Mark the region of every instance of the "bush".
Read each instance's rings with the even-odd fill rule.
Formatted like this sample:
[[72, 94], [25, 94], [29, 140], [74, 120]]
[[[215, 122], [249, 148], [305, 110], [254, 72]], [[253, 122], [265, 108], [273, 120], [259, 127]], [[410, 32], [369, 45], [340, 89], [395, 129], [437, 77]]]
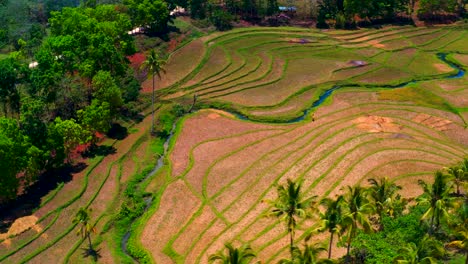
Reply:
[[336, 29], [344, 29], [345, 27], [346, 22], [346, 18], [345, 18], [344, 14], [340, 13], [338, 13], [336, 17], [336, 21], [335, 26]]
[[230, 30], [232, 27], [233, 16], [229, 13], [221, 9], [216, 9], [212, 14], [210, 18], [210, 20], [217, 29], [221, 31]]
[[388, 261], [397, 257], [401, 248], [410, 242], [417, 244], [427, 231], [424, 225], [420, 225], [420, 219], [425, 209], [417, 205], [417, 207], [412, 207], [409, 213], [393, 219], [389, 217], [384, 217], [382, 222], [384, 229], [379, 232], [367, 234], [361, 231], [352, 243], [353, 251], [353, 256], [365, 256], [365, 263], [389, 263]]

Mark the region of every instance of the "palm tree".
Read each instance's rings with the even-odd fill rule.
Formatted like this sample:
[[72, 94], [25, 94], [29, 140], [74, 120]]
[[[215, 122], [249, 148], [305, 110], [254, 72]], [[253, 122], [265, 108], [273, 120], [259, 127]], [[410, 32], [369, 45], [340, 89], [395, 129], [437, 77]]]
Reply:
[[419, 185], [423, 188], [424, 192], [421, 196], [417, 198], [418, 204], [425, 205], [429, 206], [428, 210], [425, 212], [421, 218], [421, 220], [425, 220], [430, 218], [430, 224], [431, 230], [436, 231], [439, 227], [441, 220], [449, 218], [448, 209], [452, 207], [453, 203], [453, 198], [449, 196], [451, 188], [451, 185], [448, 179], [448, 176], [443, 174], [442, 172], [438, 171], [435, 175], [434, 184], [428, 184], [421, 180], [418, 181]]
[[305, 219], [311, 217], [311, 212], [314, 207], [316, 203], [317, 196], [313, 196], [308, 198], [303, 198], [303, 193], [301, 192], [302, 182], [296, 183], [289, 179], [288, 178], [286, 186], [280, 185], [277, 187], [278, 197], [273, 203], [273, 209], [271, 213], [282, 221], [284, 221], [287, 227], [288, 232], [290, 235], [290, 248], [291, 256], [293, 256], [294, 242], [294, 236], [297, 223], [300, 218]]
[[373, 205], [369, 202], [367, 198], [368, 194], [366, 189], [359, 186], [347, 186], [348, 190], [344, 197], [344, 202], [346, 206], [344, 215], [342, 223], [343, 228], [348, 229], [347, 242], [347, 255], [348, 261], [350, 256], [350, 247], [352, 239], [356, 236], [358, 228], [362, 228], [365, 232], [372, 230], [369, 218], [370, 214], [372, 214], [374, 210]]
[[227, 264], [245, 264], [249, 263], [252, 259], [256, 257], [256, 256], [252, 249], [249, 245], [244, 245], [239, 248], [235, 248], [229, 243], [225, 244], [225, 246], [227, 250], [227, 254], [224, 254], [223, 250], [221, 250], [215, 254], [211, 255], [209, 258], [209, 262], [214, 262], [219, 260], [220, 262], [218, 263]]
[[80, 225], [76, 235], [80, 235], [84, 238], [88, 240], [89, 246], [89, 250], [90, 252], [94, 251], [92, 245], [91, 239], [90, 236], [91, 232], [95, 233], [95, 228], [91, 225], [90, 220], [91, 209], [81, 207], [78, 211], [73, 220], [73, 223], [76, 224]]
[[392, 214], [391, 210], [395, 197], [396, 191], [401, 190], [401, 186], [399, 186], [394, 183], [389, 181], [387, 177], [379, 179], [381, 180], [379, 181], [373, 178], [367, 180], [371, 186], [369, 189], [369, 195], [373, 202], [375, 206], [376, 212], [379, 216], [379, 220], [382, 227], [382, 221], [384, 214]]
[[458, 218], [456, 223], [454, 223], [451, 227], [455, 232], [456, 238], [451, 242], [447, 244], [447, 247], [452, 247], [456, 248], [461, 252], [462, 252], [466, 255], [465, 264], [468, 264], [468, 199], [463, 199], [465, 200], [460, 201], [461, 206], [456, 209], [457, 214]]
[[446, 168], [446, 170], [448, 175], [451, 179], [454, 184], [455, 184], [456, 188], [456, 195], [459, 196], [460, 196], [460, 187], [465, 180], [466, 182], [466, 174], [468, 174], [464, 171], [462, 166], [453, 166]]
[[153, 135], [154, 131], [154, 113], [155, 93], [155, 75], [157, 75], [160, 79], [161, 77], [161, 72], [165, 72], [165, 68], [164, 70], [163, 66], [166, 62], [165, 60], [161, 59], [154, 49], [153, 48], [150, 53], [146, 60], [143, 62], [142, 66], [146, 68], [151, 72], [152, 76], [152, 119], [151, 132]]
[[318, 255], [322, 252], [326, 251], [326, 248], [319, 243], [311, 244], [307, 243], [311, 236], [309, 236], [305, 241], [303, 250], [295, 246], [293, 250], [293, 259], [284, 259], [279, 262], [281, 264], [319, 264], [332, 263], [331, 260], [327, 260], [319, 259]]
[[327, 198], [322, 199], [320, 203], [326, 207], [326, 210], [324, 214], [320, 213], [320, 217], [322, 221], [322, 225], [319, 231], [323, 231], [327, 230], [330, 234], [330, 238], [328, 250], [328, 259], [332, 258], [331, 257], [334, 234], [339, 232], [342, 219], [343, 215], [342, 205], [343, 201], [343, 196], [339, 195], [336, 200], [331, 199]]
[[437, 241], [433, 239], [426, 235], [417, 245], [412, 242], [408, 244], [400, 250], [399, 255], [394, 261], [395, 263], [402, 264], [416, 264], [437, 263], [436, 259], [444, 256], [445, 250], [443, 246]]
[[456, 232], [457, 239], [447, 244], [447, 247], [454, 247], [458, 249], [465, 254], [466, 258], [465, 260], [465, 264], [468, 264], [468, 226], [466, 225], [461, 225], [457, 227]]

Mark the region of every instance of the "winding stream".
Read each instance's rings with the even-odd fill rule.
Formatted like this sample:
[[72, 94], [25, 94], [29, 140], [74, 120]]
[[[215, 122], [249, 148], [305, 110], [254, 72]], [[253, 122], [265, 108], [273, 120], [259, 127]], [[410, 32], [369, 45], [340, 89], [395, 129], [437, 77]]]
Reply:
[[[138, 185], [139, 186], [149, 178], [157, 173], [161, 169], [164, 164], [164, 159], [166, 155], [169, 145], [169, 143], [173, 136], [176, 126], [177, 120], [173, 125], [171, 131], [169, 135], [164, 143], [164, 149], [163, 154], [158, 159], [154, 168], [142, 179]], [[123, 237], [121, 243], [121, 248], [124, 253], [128, 256], [134, 260], [134, 262], [139, 263], [137, 259], [133, 258], [129, 253], [127, 249], [128, 241], [131, 235], [131, 228], [134, 223], [140, 218], [138, 217], [132, 221], [128, 230]], [[144, 197], [145, 206], [143, 214], [147, 212], [151, 205], [153, 200], [152, 196]]]
[[[451, 79], [462, 78], [465, 74], [465, 70], [460, 66], [447, 60], [447, 53], [438, 53], [437, 57], [452, 68], [458, 72], [450, 76], [437, 77], [437, 76], [432, 79], [428, 80], [420, 80], [405, 82], [394, 86], [390, 86], [389, 89], [401, 88], [406, 87], [411, 84], [427, 81], [446, 79]], [[343, 87], [336, 85], [322, 93], [316, 101], [314, 101], [310, 107], [304, 110], [302, 115], [300, 116], [284, 122], [282, 123], [296, 123], [304, 120], [309, 114], [313, 110], [320, 105], [333, 94], [333, 92]], [[169, 136], [166, 140], [164, 144], [164, 154], [159, 157], [155, 166], [151, 172], [140, 182], [140, 184], [145, 181], [150, 177], [154, 175], [164, 164], [164, 158], [167, 152], [169, 143], [173, 135], [175, 128], [175, 123], [172, 128], [171, 132]], [[131, 228], [125, 234], [121, 242], [121, 247], [124, 253], [130, 257], [136, 262], [139, 262], [131, 256], [128, 252], [127, 247], [128, 241], [131, 235]], [[145, 205], [144, 213], [149, 209], [153, 201], [152, 197], [146, 197], [144, 201], [146, 205]], [[235, 112], [230, 112], [240, 120], [248, 120], [253, 121], [248, 117], [242, 114]], [[133, 220], [132, 225], [138, 220], [138, 218]]]
[[[456, 73], [448, 76], [439, 77], [435, 76], [435, 77], [431, 79], [417, 80], [404, 82], [393, 86], [388, 86], [389, 89], [403, 88], [409, 86], [407, 85], [428, 81], [447, 79], [453, 79], [462, 78], [465, 74], [465, 70], [460, 66], [447, 60], [447, 53], [438, 53], [437, 57], [452, 68], [457, 71]], [[309, 114], [313, 110], [320, 105], [333, 94], [333, 92], [344, 87], [342, 86], [336, 85], [322, 93], [317, 100], [312, 103], [312, 105], [304, 110], [302, 115], [293, 119], [281, 122], [274, 122], [277, 123], [287, 123], [287, 124], [300, 122], [304, 120]], [[230, 112], [239, 119], [243, 120], [256, 121], [251, 119], [247, 116], [237, 112]], [[343, 86], [348, 88], [349, 86]]]

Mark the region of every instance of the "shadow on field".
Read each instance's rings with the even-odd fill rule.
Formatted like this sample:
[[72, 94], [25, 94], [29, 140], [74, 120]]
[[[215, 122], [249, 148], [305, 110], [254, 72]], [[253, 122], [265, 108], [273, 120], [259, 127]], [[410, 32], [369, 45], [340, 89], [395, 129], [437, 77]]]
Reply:
[[17, 218], [31, 215], [35, 210], [41, 206], [42, 198], [62, 184], [72, 180], [72, 174], [74, 174], [83, 171], [87, 166], [85, 163], [81, 162], [73, 165], [67, 165], [60, 169], [52, 170], [48, 172], [41, 174], [36, 182], [27, 188], [24, 193], [9, 203], [5, 204], [0, 204], [0, 233], [6, 233], [10, 227]]
[[87, 158], [93, 158], [97, 156], [105, 156], [109, 155], [114, 154], [116, 153], [116, 149], [112, 146], [104, 145], [92, 145], [94, 146], [90, 146], [88, 150], [85, 151], [82, 155], [82, 157]]

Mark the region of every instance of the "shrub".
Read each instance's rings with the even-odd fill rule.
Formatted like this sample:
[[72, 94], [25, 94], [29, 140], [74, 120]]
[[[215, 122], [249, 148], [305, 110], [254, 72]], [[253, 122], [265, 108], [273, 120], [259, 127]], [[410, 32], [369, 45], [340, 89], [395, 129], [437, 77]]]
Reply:
[[221, 9], [216, 9], [212, 14], [210, 18], [210, 20], [217, 29], [221, 31], [230, 30], [232, 27], [233, 16], [229, 13]]

